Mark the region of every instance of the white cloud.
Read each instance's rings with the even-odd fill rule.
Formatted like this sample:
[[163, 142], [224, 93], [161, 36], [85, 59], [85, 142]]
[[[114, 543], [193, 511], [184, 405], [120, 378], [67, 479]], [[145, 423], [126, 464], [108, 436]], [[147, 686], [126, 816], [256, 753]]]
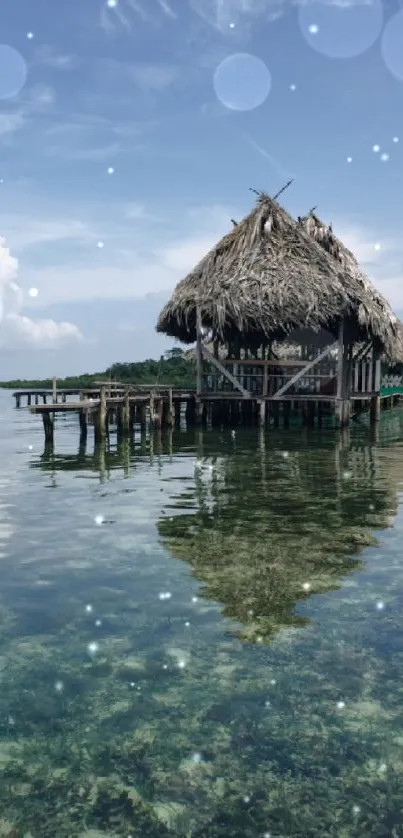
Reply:
[[58, 349], [83, 340], [82, 334], [74, 324], [66, 322], [57, 323], [50, 319], [36, 321], [17, 313], [11, 313], [5, 315], [0, 326], [0, 347], [14, 350], [23, 348], [38, 349]]
[[64, 136], [63, 141], [58, 145], [51, 146], [47, 145], [46, 152], [54, 157], [62, 157], [72, 159], [78, 161], [98, 162], [109, 160], [120, 152], [120, 146], [117, 142], [102, 146], [97, 147], [79, 148], [74, 148], [67, 142]]
[[51, 320], [45, 320], [35, 321], [21, 314], [20, 311], [23, 305], [24, 295], [23, 289], [16, 282], [18, 271], [18, 260], [10, 254], [4, 239], [0, 237], [0, 347], [13, 350], [23, 347], [38, 348], [59, 347], [84, 339], [76, 326], [70, 323], [57, 323]]
[[169, 87], [178, 76], [179, 69], [176, 65], [166, 63], [142, 62], [133, 62], [121, 61], [113, 59], [101, 59], [96, 63], [95, 70], [98, 78], [102, 74], [107, 82], [113, 82], [115, 88], [119, 85], [127, 87], [130, 83], [142, 90], [154, 92], [162, 91]]
[[24, 126], [25, 122], [25, 117], [22, 112], [18, 112], [13, 114], [0, 114], [0, 137], [3, 137], [4, 135], [12, 133], [19, 130]]
[[54, 104], [56, 97], [54, 89], [51, 86], [42, 84], [38, 84], [29, 89], [27, 92], [24, 111], [29, 114], [49, 108], [50, 106]]
[[31, 214], [18, 214], [8, 213], [0, 214], [0, 227], [5, 233], [7, 239], [14, 250], [22, 251], [31, 246], [73, 240], [77, 243], [85, 243], [92, 244], [100, 238], [98, 233], [89, 224], [78, 219], [70, 218], [51, 218], [53, 217], [37, 218], [37, 207], [33, 204]]
[[189, 0], [190, 6], [206, 23], [223, 33], [227, 32], [231, 24], [252, 21], [256, 19], [263, 19], [270, 22], [276, 20], [286, 9], [292, 6], [321, 2], [325, 5], [348, 7], [356, 5], [370, 5], [373, 0]]
[[361, 225], [346, 219], [337, 219], [333, 225], [334, 232], [343, 243], [350, 249], [365, 272], [380, 292], [389, 302], [393, 310], [403, 310], [403, 262], [401, 252], [401, 240], [397, 237], [393, 237], [388, 234], [384, 236]]
[[161, 15], [173, 19], [177, 19], [177, 14], [173, 7], [172, 0], [147, 0], [118, 0], [117, 5], [111, 8], [104, 1], [101, 10], [100, 22], [105, 31], [109, 33], [113, 33], [118, 25], [130, 31], [133, 26], [135, 21], [139, 19], [145, 23], [149, 23], [153, 24], [157, 23]]
[[157, 0], [159, 6], [165, 15], [170, 18], [175, 19], [179, 16], [177, 14], [174, 10], [171, 5], [168, 4], [167, 0]]
[[57, 53], [50, 45], [43, 45], [36, 50], [34, 59], [34, 63], [50, 67], [57, 70], [66, 71], [70, 71], [76, 69], [81, 62], [81, 59], [75, 55]]

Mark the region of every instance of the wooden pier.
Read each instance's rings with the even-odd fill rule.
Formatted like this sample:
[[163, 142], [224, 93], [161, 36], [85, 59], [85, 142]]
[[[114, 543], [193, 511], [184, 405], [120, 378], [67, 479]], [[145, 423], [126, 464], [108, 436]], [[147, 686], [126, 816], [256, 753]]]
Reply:
[[[31, 395], [30, 413], [42, 415], [46, 443], [54, 443], [55, 416], [74, 413], [78, 415], [80, 439], [86, 440], [89, 425], [93, 426], [95, 443], [100, 443], [107, 437], [111, 428], [115, 428], [118, 438], [132, 437], [135, 426], [157, 428], [179, 427], [183, 421], [187, 426], [228, 427], [233, 428], [239, 425], [258, 425], [262, 427], [287, 428], [294, 426], [310, 428], [337, 425], [342, 427], [349, 423], [350, 418], [359, 418], [367, 413], [372, 424], [379, 420], [381, 409], [392, 406], [403, 398], [403, 385], [394, 380], [391, 386], [380, 387], [379, 369], [361, 368], [358, 375], [353, 367], [352, 374], [357, 389], [351, 388], [343, 398], [337, 393], [336, 380], [327, 374], [325, 389], [322, 376], [310, 378], [306, 361], [286, 362], [279, 378], [278, 369], [273, 381], [269, 371], [271, 362], [257, 364], [258, 374], [254, 368], [256, 361], [248, 360], [246, 374], [255, 389], [246, 390], [243, 385], [248, 383], [245, 376], [236, 379], [236, 386], [226, 390], [228, 379], [235, 381], [226, 364], [220, 381], [213, 380], [209, 369], [209, 384], [199, 392], [195, 389], [180, 390], [172, 387], [120, 385], [111, 388], [109, 384], [101, 383], [97, 388], [78, 391], [42, 391], [22, 391]], [[284, 382], [297, 381], [297, 376], [302, 386], [300, 390], [288, 392]], [[52, 399], [39, 404], [39, 399], [44, 393]], [[66, 397], [77, 394], [79, 399], [68, 401]], [[239, 361], [237, 367], [247, 366]], [[263, 387], [258, 386], [263, 379]]]
[[60, 400], [56, 397], [49, 403], [30, 405], [30, 413], [42, 415], [46, 443], [54, 443], [55, 416], [62, 414], [77, 413], [79, 418], [80, 439], [86, 439], [89, 425], [93, 425], [95, 442], [99, 443], [107, 437], [111, 425], [115, 425], [118, 437], [127, 437], [132, 435], [136, 424], [144, 428], [148, 425], [157, 428], [179, 426], [183, 414], [188, 425], [195, 424], [196, 408], [195, 390], [179, 390], [171, 388], [147, 387], [136, 388], [129, 386], [110, 389], [109, 385], [102, 385], [96, 390], [84, 390], [79, 392], [79, 399], [75, 401]]

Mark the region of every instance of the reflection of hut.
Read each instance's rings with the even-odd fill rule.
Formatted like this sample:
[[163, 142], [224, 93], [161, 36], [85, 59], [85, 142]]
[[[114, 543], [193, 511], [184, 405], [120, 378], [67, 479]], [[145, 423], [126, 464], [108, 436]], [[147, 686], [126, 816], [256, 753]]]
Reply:
[[[403, 456], [399, 448], [385, 453], [370, 444], [351, 443], [348, 435], [342, 434], [335, 446], [326, 444], [326, 438], [318, 436], [314, 448], [307, 439], [287, 436], [288, 451], [283, 452], [268, 446], [250, 448], [220, 457], [221, 445], [214, 436], [203, 436], [204, 458], [198, 460], [195, 473], [194, 512], [190, 511], [189, 494], [187, 508], [183, 511], [183, 497], [179, 495], [177, 515], [171, 502], [169, 514], [159, 521], [159, 531], [164, 543], [174, 557], [188, 563], [197, 579], [202, 582], [205, 596], [222, 604], [225, 616], [241, 624], [240, 634], [246, 639], [270, 638], [286, 626], [304, 626], [305, 622], [296, 605], [313, 594], [325, 593], [340, 586], [347, 575], [361, 568], [359, 555], [363, 548], [373, 542], [372, 533], [387, 527], [397, 508], [396, 494], [403, 477]], [[390, 471], [393, 462], [395, 471]]]
[[[197, 343], [199, 416], [204, 402], [239, 400], [259, 408], [260, 421], [264, 423], [268, 406], [274, 411], [281, 402], [287, 415], [289, 402], [309, 401], [318, 408], [322, 401], [332, 402], [341, 422], [347, 421], [353, 380], [353, 348], [358, 344], [371, 345], [372, 363], [367, 380], [358, 382], [363, 399], [376, 396], [380, 388], [380, 366], [378, 359], [382, 353], [391, 358], [403, 356], [398, 322], [387, 304], [358, 269], [354, 269], [347, 259], [333, 258], [335, 254], [312, 234], [313, 220], [295, 222], [281, 206], [266, 195], [262, 195], [253, 211], [216, 245], [184, 280], [180, 282], [159, 317], [157, 330], [186, 343]], [[274, 357], [273, 348], [275, 342], [291, 342], [296, 337], [305, 348], [298, 358]], [[205, 346], [210, 341], [216, 349], [212, 353]]]

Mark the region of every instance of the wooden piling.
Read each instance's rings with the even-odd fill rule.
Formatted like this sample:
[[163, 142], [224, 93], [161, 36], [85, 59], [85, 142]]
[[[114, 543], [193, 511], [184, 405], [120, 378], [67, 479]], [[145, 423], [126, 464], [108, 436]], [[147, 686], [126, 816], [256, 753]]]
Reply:
[[50, 443], [52, 446], [54, 443], [54, 414], [49, 412], [45, 412], [42, 414], [44, 430], [45, 438], [45, 443]]
[[94, 417], [94, 432], [95, 442], [98, 443], [104, 440], [106, 435], [107, 413], [106, 394], [105, 387], [101, 387], [100, 392], [100, 403]]
[[175, 425], [176, 427], [180, 427], [181, 421], [181, 402], [178, 400], [174, 402], [174, 419]]
[[147, 420], [147, 406], [145, 402], [144, 402], [142, 403], [141, 403], [139, 408], [141, 429], [143, 430], [146, 428]]
[[381, 407], [380, 402], [381, 401], [378, 394], [371, 398], [370, 403], [370, 421], [371, 425], [372, 425], [380, 421], [380, 411]]
[[87, 437], [88, 428], [88, 424], [87, 417], [88, 413], [85, 409], [79, 410], [79, 418], [80, 436], [80, 440], [85, 441]]
[[149, 411], [150, 409], [150, 425], [153, 427], [155, 424], [155, 395], [153, 391], [151, 391], [150, 396]]
[[53, 403], [56, 403], [57, 401], [57, 381], [55, 376], [53, 376], [52, 381], [52, 399]]
[[196, 419], [196, 401], [194, 397], [192, 397], [187, 400], [185, 419], [186, 417], [186, 423], [187, 427], [194, 426]]
[[126, 392], [124, 399], [122, 410], [122, 431], [124, 436], [128, 436], [130, 432], [130, 411], [129, 396]]

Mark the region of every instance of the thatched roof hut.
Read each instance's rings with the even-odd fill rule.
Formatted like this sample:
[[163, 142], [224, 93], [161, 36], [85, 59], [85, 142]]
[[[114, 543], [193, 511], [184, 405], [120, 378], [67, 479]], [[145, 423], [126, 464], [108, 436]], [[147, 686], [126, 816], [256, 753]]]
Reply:
[[199, 305], [203, 327], [222, 343], [229, 343], [241, 336], [243, 346], [255, 346], [286, 338], [293, 330], [300, 328], [316, 331], [324, 328], [336, 336], [341, 318], [345, 319], [345, 337], [352, 343], [372, 338], [377, 348], [391, 357], [396, 357], [399, 340], [398, 320], [393, 316], [386, 302], [380, 298], [367, 280], [363, 281], [318, 243], [302, 222], [298, 223], [276, 202], [263, 193], [253, 211], [227, 234], [176, 287], [171, 298], [158, 317], [157, 330], [185, 343], [193, 343], [196, 339], [196, 310]]
[[[403, 360], [403, 325], [394, 314], [386, 300], [372, 284], [359, 265], [353, 254], [336, 236], [331, 225], [325, 224], [312, 210], [308, 215], [298, 219], [298, 225], [334, 259], [342, 268], [343, 272], [360, 285], [363, 292], [360, 296], [358, 313], [360, 321], [368, 324], [368, 332], [380, 335], [388, 356], [392, 360]], [[389, 352], [390, 336], [392, 336], [392, 345]], [[384, 339], [382, 340], [382, 332], [384, 332]]]

